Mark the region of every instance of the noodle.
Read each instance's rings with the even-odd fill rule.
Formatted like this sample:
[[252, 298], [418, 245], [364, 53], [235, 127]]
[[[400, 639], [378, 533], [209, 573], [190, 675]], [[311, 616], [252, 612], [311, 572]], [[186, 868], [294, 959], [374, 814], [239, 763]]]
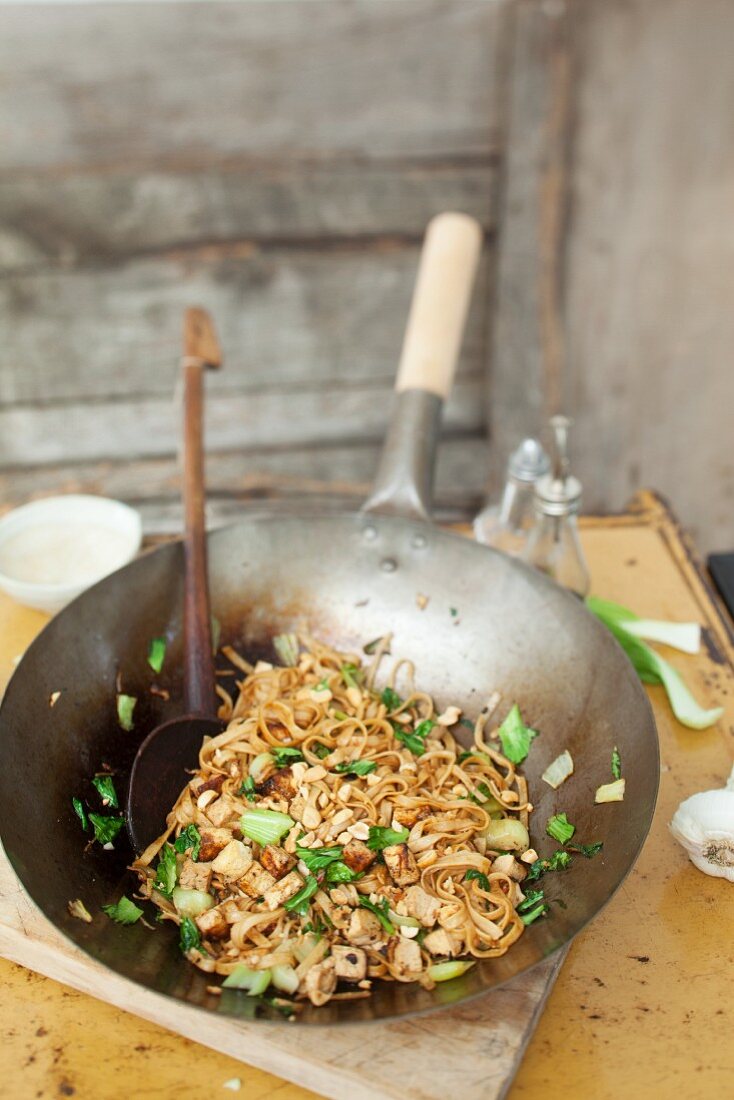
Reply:
[[[234, 701], [220, 689], [225, 730], [201, 744], [198, 768], [168, 816], [166, 830], [135, 863], [143, 894], [194, 938], [181, 943], [189, 961], [206, 972], [236, 978], [241, 989], [259, 978], [298, 999], [320, 1005], [332, 998], [367, 995], [374, 980], [413, 982], [432, 988], [434, 963], [497, 957], [505, 953], [523, 932], [521, 883], [528, 868], [515, 858], [528, 850], [528, 785], [512, 764], [484, 739], [497, 695], [473, 725], [472, 749], [466, 752], [453, 735], [460, 711], [453, 707], [438, 716], [431, 696], [415, 688], [413, 663], [399, 660], [381, 694], [373, 687], [379, 664], [389, 649], [389, 635], [375, 643], [374, 661], [363, 670], [359, 656], [339, 652], [305, 637], [295, 668], [249, 663], [229, 648], [226, 655], [242, 676]], [[270, 841], [252, 833], [258, 828], [277, 830]], [[173, 887], [159, 868], [173, 865]], [[397, 684], [407, 687], [407, 698], [397, 695]]]

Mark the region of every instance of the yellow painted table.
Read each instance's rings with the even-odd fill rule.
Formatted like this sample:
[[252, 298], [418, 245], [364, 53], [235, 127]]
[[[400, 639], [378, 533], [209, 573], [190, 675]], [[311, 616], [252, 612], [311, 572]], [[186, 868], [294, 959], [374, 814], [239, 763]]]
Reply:
[[[726, 715], [714, 730], [695, 733], [673, 721], [660, 688], [651, 688], [661, 742], [662, 770], [660, 796], [651, 835], [632, 874], [602, 915], [574, 942], [511, 1091], [509, 1100], [616, 1100], [621, 1097], [658, 1098], [674, 1093], [687, 1099], [734, 1095], [734, 885], [698, 873], [669, 835], [667, 825], [679, 801], [695, 791], [724, 785], [734, 757], [734, 684], [732, 639], [671, 518], [652, 497], [643, 494], [629, 514], [585, 521], [583, 534], [595, 592], [631, 606], [645, 617], [696, 619], [705, 625], [705, 653], [699, 658], [667, 653], [702, 701], [726, 705]], [[247, 1099], [305, 1100], [312, 1094], [0, 959], [1, 1095], [23, 1100], [76, 1096], [84, 1100], [112, 1100], [229, 1095], [223, 1083], [237, 1079]], [[0, 684], [8, 680], [14, 661], [45, 622], [45, 616], [22, 609], [0, 596]]]

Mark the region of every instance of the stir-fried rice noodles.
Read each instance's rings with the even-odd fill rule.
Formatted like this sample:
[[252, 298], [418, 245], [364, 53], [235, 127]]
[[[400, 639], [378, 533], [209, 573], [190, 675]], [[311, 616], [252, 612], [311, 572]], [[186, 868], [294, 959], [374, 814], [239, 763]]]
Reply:
[[[498, 750], [490, 703], [473, 724], [454, 706], [437, 715], [432, 697], [416, 688], [411, 662], [397, 662], [384, 689], [374, 687], [378, 667], [389, 648], [389, 638], [380, 640], [367, 667], [356, 654], [340, 653], [316, 641], [290, 637], [293, 666], [251, 665], [230, 650], [226, 655], [244, 673], [235, 702], [221, 690], [225, 731], [201, 745], [199, 768], [168, 815], [166, 831], [135, 862], [143, 895], [153, 899], [163, 918], [180, 923], [185, 954], [195, 966], [253, 994], [277, 991], [320, 1006], [329, 1000], [367, 996], [375, 980], [421, 983], [426, 988], [471, 966], [471, 960], [504, 955], [525, 929], [516, 907], [525, 899], [520, 886], [536, 853], [529, 851], [527, 782]], [[469, 752], [456, 740], [462, 721], [465, 742], [472, 740]]]

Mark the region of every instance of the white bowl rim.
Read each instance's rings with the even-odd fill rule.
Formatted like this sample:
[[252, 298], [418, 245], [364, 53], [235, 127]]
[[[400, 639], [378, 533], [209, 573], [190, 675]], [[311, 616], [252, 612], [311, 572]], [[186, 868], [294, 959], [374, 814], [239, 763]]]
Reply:
[[[77, 523], [95, 516], [101, 521], [105, 515], [109, 522], [114, 516], [117, 521], [116, 530], [128, 539], [127, 560], [119, 569], [129, 562], [139, 550], [142, 540], [142, 520], [139, 512], [131, 506], [112, 498], [90, 494], [70, 494], [51, 496], [37, 499], [12, 509], [0, 518], [0, 546], [7, 536], [25, 528], [27, 519], [42, 517], [55, 518], [63, 516], [70, 524], [75, 522], [75, 508]], [[46, 583], [23, 580], [0, 570], [0, 583], [7, 591], [10, 587], [17, 592], [26, 591], [38, 598], [57, 598], [72, 592], [82, 592], [108, 574], [104, 572], [90, 577], [89, 581]]]

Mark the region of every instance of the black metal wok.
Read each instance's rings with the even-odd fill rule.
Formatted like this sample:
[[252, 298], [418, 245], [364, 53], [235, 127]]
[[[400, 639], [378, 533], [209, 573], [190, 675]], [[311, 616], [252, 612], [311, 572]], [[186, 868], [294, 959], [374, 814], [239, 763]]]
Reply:
[[[557, 847], [544, 833], [548, 815], [562, 809], [576, 826], [579, 841], [604, 841], [603, 853], [543, 879], [552, 912], [534, 923], [503, 958], [481, 962], [462, 977], [428, 992], [415, 985], [378, 984], [371, 999], [306, 1008], [299, 1020], [310, 1023], [379, 1020], [462, 1001], [504, 983], [563, 946], [597, 914], [627, 875], [648, 832], [658, 785], [658, 744], [650, 705], [632, 667], [614, 640], [575, 597], [513, 559], [428, 525], [425, 516], [439, 412], [458, 344], [471, 277], [472, 243], [468, 226], [452, 221], [434, 232], [433, 253], [424, 258], [404, 351], [395, 410], [375, 491], [364, 513], [333, 517], [266, 517], [249, 519], [209, 535], [209, 566], [213, 612], [222, 625], [222, 640], [250, 656], [273, 657], [272, 637], [307, 624], [311, 632], [337, 646], [353, 650], [390, 629], [393, 653], [414, 660], [419, 684], [442, 705], [456, 702], [473, 718], [495, 688], [503, 694], [502, 712], [517, 700], [528, 723], [540, 731], [524, 766], [534, 806], [530, 838], [542, 855]], [[250, 1016], [268, 1013], [236, 992], [219, 999], [205, 993], [209, 980], [181, 957], [175, 928], [114, 925], [98, 908], [135, 889], [127, 865], [132, 855], [123, 832], [112, 852], [90, 847], [71, 806], [72, 795], [90, 796], [90, 779], [104, 762], [116, 770], [121, 797], [136, 748], [150, 728], [175, 714], [181, 689], [182, 546], [176, 543], [155, 550], [98, 584], [53, 619], [28, 650], [9, 684], [0, 713], [0, 835], [9, 858], [27, 891], [55, 926], [98, 961], [149, 989], [213, 1011]], [[594, 806], [594, 789], [608, 779], [612, 746], [619, 745], [628, 787], [624, 803]], [[149, 693], [153, 676], [146, 662], [149, 640], [164, 633], [170, 641], [160, 684], [171, 693], [170, 703]], [[539, 779], [544, 769], [565, 747], [571, 751], [577, 771], [556, 793]], [[120, 730], [114, 705], [118, 672], [127, 693], [138, 696], [133, 733]], [[427, 364], [422, 339], [438, 308], [430, 286], [439, 262], [442, 335], [429, 338], [435, 357]], [[79, 896], [95, 918], [90, 925], [69, 916], [66, 903]], [[48, 697], [57, 690], [62, 694], [52, 709]], [[422, 610], [416, 596], [430, 597]]]

